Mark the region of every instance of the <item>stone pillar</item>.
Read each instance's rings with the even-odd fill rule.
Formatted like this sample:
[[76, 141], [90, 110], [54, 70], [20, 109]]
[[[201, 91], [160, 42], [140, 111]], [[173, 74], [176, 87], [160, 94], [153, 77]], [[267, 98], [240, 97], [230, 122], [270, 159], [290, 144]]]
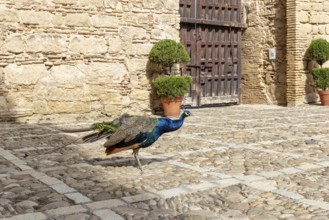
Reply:
[[303, 74], [302, 76], [303, 68], [303, 49], [302, 45], [303, 37], [301, 34], [299, 22], [298, 17], [299, 6], [300, 4], [298, 0], [287, 0], [287, 106], [294, 106], [302, 103], [302, 98], [304, 94], [305, 83], [303, 83]]

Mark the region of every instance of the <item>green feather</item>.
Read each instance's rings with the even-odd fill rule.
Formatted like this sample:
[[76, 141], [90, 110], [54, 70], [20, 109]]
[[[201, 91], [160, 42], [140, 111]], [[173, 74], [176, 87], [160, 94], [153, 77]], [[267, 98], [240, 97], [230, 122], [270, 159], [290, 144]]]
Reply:
[[95, 123], [92, 125], [92, 129], [98, 130], [100, 132], [104, 131], [104, 130], [110, 133], [114, 133], [118, 128], [119, 126], [114, 124], [111, 122], [103, 122], [99, 123]]

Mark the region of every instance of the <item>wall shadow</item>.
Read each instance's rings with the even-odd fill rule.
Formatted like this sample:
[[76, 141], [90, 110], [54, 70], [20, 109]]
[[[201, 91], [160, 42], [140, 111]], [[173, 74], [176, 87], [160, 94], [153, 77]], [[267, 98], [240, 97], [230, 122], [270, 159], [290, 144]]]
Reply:
[[5, 85], [4, 80], [4, 74], [2, 70], [0, 70], [0, 123], [3, 122], [16, 122], [16, 119], [12, 113], [12, 110], [8, 101], [8, 96], [9, 92]]
[[287, 105], [287, 46], [287, 25], [286, 12], [286, 8], [287, 0], [277, 0], [275, 4], [275, 12], [273, 16], [274, 24], [273, 28], [271, 31], [274, 35], [274, 39], [276, 51], [276, 59], [272, 61], [269, 61], [272, 67], [275, 74], [274, 82], [275, 86], [274, 95], [275, 99], [278, 105], [285, 106]]
[[[146, 75], [149, 82], [149, 85], [152, 86], [152, 80], [156, 78], [158, 76], [162, 74], [163, 74], [163, 70], [156, 64], [152, 63], [153, 62], [148, 61], [146, 65]], [[151, 107], [152, 113], [153, 114], [163, 116], [163, 111], [161, 105], [160, 99], [157, 96], [153, 88], [152, 87], [149, 97], [149, 103]]]
[[317, 90], [314, 81], [312, 73], [312, 69], [319, 66], [312, 60], [309, 55], [308, 50], [306, 50], [303, 57], [303, 61], [304, 73], [306, 77], [305, 81], [305, 85], [304, 89], [306, 96], [306, 102], [309, 104], [317, 104], [318, 99]]

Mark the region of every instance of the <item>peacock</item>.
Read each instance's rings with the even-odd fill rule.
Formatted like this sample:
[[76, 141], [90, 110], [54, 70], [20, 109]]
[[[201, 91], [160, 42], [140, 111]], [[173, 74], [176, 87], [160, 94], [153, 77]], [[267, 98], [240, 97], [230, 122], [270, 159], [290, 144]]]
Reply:
[[144, 116], [131, 116], [127, 114], [123, 115], [117, 119], [111, 122], [105, 123], [97, 123], [93, 125], [93, 128], [98, 130], [98, 132], [88, 135], [82, 138], [84, 142], [93, 142], [98, 140], [102, 138], [108, 138], [104, 144], [105, 149], [106, 148], [105, 152], [108, 156], [122, 151], [129, 150], [133, 150], [133, 154], [137, 164], [138, 168], [143, 172], [139, 158], [138, 153], [141, 148], [145, 148], [150, 146], [158, 140], [161, 135], [165, 133], [174, 131], [179, 129], [183, 124], [185, 118], [191, 115], [190, 111], [184, 109], [178, 119], [172, 119], [164, 117], [160, 118], [155, 118]]

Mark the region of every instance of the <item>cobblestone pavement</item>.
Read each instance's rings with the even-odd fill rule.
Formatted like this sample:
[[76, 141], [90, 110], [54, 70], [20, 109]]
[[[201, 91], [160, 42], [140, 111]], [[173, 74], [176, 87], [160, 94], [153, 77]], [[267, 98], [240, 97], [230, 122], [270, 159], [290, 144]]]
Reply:
[[34, 125], [1, 124], [0, 161], [0, 218], [15, 220], [41, 220], [45, 219], [72, 220], [90, 220], [107, 219], [111, 220], [132, 219], [194, 219], [305, 219], [320, 220], [329, 219], [329, 108], [315, 105], [308, 105], [297, 107], [288, 107], [249, 105], [216, 108], [192, 109], [192, 117], [187, 118], [182, 129], [176, 132], [162, 136], [159, 141], [149, 148], [141, 150], [140, 155], [144, 170], [142, 175], [136, 167], [131, 152], [122, 152], [111, 157], [105, 157], [101, 141], [90, 144], [72, 144], [65, 148], [60, 148], [87, 133], [64, 133], [48, 126]]

